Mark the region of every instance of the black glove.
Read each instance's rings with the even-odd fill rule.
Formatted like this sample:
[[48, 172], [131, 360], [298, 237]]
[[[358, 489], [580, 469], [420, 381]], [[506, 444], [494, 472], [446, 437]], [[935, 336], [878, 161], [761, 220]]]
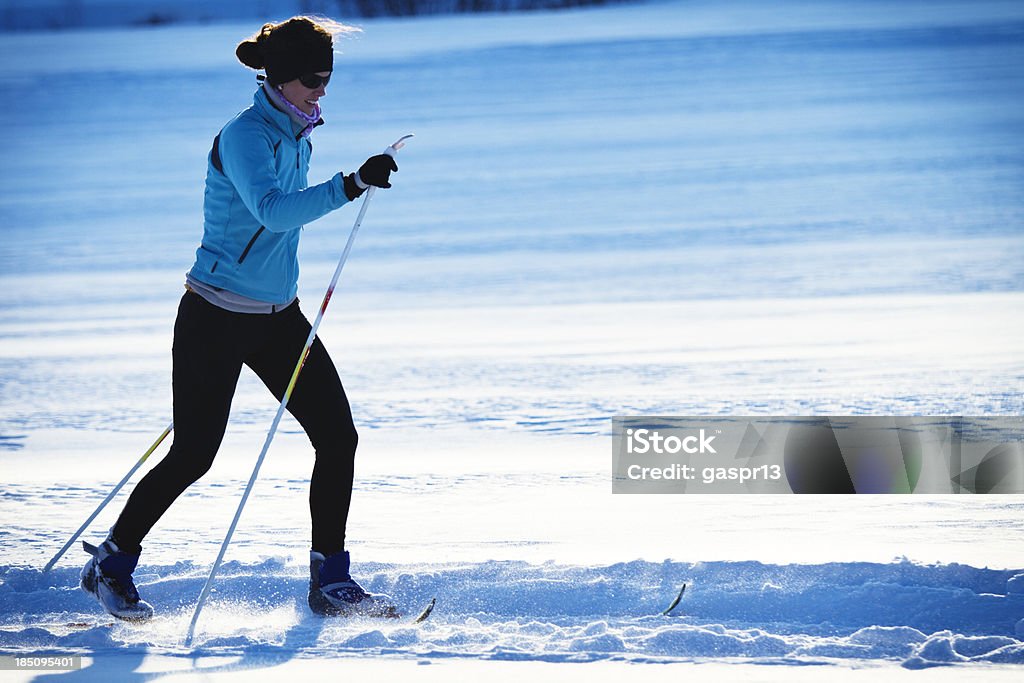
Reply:
[[379, 154], [367, 159], [359, 169], [357, 173], [353, 173], [344, 177], [344, 191], [349, 200], [353, 201], [360, 196], [370, 185], [382, 188], [390, 188], [389, 176], [391, 172], [397, 172], [398, 168], [394, 158], [386, 154]]
[[359, 188], [355, 179], [356, 175], [355, 173], [351, 173], [343, 177], [343, 185], [345, 194], [349, 201], [354, 201], [365, 192], [366, 188]]
[[386, 154], [380, 154], [371, 157], [364, 162], [357, 173], [357, 181], [361, 179], [363, 185], [380, 187], [381, 188], [390, 188], [391, 186], [389, 179], [391, 172], [397, 172], [398, 168], [394, 158]]

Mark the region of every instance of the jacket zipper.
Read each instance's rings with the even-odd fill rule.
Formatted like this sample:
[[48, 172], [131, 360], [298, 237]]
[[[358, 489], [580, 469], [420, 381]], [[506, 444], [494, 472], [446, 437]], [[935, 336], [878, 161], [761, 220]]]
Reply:
[[265, 226], [261, 226], [252, 237], [249, 241], [245, 248], [238, 259], [237, 263], [240, 264], [244, 261], [260, 234], [265, 230]]

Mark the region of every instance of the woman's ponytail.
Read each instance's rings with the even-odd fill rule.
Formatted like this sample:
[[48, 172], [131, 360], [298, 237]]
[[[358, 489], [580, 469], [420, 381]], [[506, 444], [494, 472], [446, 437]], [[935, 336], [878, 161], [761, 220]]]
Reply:
[[265, 23], [258, 34], [238, 44], [235, 53], [239, 61], [244, 65], [250, 68], [259, 70], [266, 68], [266, 59], [264, 47], [271, 31], [276, 27], [271, 23]]

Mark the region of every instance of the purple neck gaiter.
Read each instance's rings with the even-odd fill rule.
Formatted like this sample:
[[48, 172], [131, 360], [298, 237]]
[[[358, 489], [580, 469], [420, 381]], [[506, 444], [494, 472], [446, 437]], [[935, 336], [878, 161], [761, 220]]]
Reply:
[[321, 110], [319, 104], [314, 105], [313, 113], [307, 114], [290, 102], [278, 91], [267, 82], [264, 82], [264, 89], [271, 101], [276, 106], [283, 111], [289, 114], [292, 119], [298, 124], [305, 126], [301, 132], [301, 137], [309, 137], [316, 124], [321, 119]]

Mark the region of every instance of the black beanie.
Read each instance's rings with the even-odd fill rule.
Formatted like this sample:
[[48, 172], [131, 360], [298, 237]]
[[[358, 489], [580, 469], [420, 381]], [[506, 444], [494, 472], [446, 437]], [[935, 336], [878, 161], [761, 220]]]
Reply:
[[303, 18], [295, 18], [278, 25], [267, 24], [255, 40], [244, 41], [236, 48], [236, 55], [242, 63], [255, 69], [264, 68], [271, 86], [285, 83], [307, 74], [333, 71], [333, 46], [331, 34], [323, 30], [310, 20]]

